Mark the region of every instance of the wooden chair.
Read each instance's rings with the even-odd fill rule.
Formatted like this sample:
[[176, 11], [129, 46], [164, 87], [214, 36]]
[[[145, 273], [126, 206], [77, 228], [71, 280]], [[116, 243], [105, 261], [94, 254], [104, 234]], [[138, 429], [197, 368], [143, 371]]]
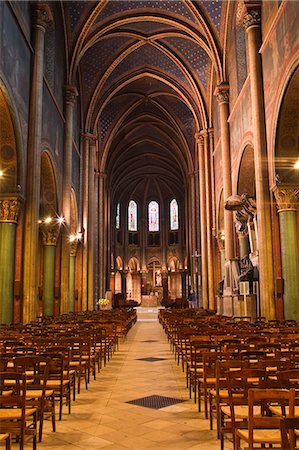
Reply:
[[[280, 418], [276, 417], [269, 417], [267, 414], [269, 410], [269, 405], [274, 403], [284, 407], [288, 406], [290, 417], [294, 417], [295, 397], [295, 390], [293, 389], [288, 390], [284, 389], [249, 389], [248, 394], [248, 418], [247, 427], [242, 429], [238, 428], [235, 429], [235, 441], [237, 450], [241, 450], [241, 442], [244, 441], [247, 445], [248, 450], [264, 449], [266, 445], [270, 446], [277, 445], [281, 446]], [[260, 410], [256, 413], [255, 408], [257, 404]]]
[[47, 357], [33, 355], [31, 356], [17, 356], [14, 360], [14, 369], [18, 372], [25, 374], [30, 378], [30, 384], [27, 384], [26, 399], [26, 405], [37, 409], [37, 416], [39, 423], [39, 442], [43, 441], [42, 440], [43, 422], [46, 415], [50, 415], [52, 422], [52, 429], [54, 433], [56, 429], [55, 416], [55, 401], [54, 390], [47, 388], [51, 359]]
[[235, 430], [237, 426], [243, 425], [247, 422], [248, 414], [248, 393], [250, 388], [264, 388], [265, 384], [266, 375], [265, 371], [256, 368], [246, 367], [247, 362], [245, 361], [239, 370], [235, 370], [233, 367], [227, 374], [227, 381], [228, 395], [227, 399], [223, 399], [226, 403], [226, 405], [222, 405], [220, 409], [219, 430], [221, 445], [222, 450], [224, 447], [224, 439], [228, 437], [233, 439], [234, 447], [236, 449], [235, 434]]
[[11, 450], [11, 434], [9, 433], [1, 433], [0, 436], [0, 441], [5, 441], [5, 449], [7, 450]]
[[59, 420], [62, 420], [62, 411], [64, 400], [68, 408], [68, 413], [71, 414], [71, 378], [69, 374], [68, 375], [69, 369], [68, 361], [65, 361], [64, 355], [61, 353], [49, 353], [45, 353], [41, 356], [50, 357], [51, 359], [51, 365], [49, 371], [49, 375], [47, 383], [47, 389], [53, 389], [54, 391], [55, 398], [58, 398], [59, 404]]
[[286, 417], [280, 419], [280, 428], [282, 447], [285, 450], [298, 450], [298, 447], [296, 447], [296, 438], [295, 433], [298, 434], [299, 426], [299, 417], [294, 418]]
[[[35, 408], [27, 407], [26, 400], [26, 392], [27, 390], [26, 375], [15, 372], [0, 372], [0, 433], [9, 433], [20, 441], [20, 450], [24, 450], [25, 440], [28, 436], [32, 439], [32, 446], [33, 450], [36, 450], [37, 444], [37, 409]], [[7, 386], [11, 386], [13, 390], [12, 394], [7, 396], [2, 394], [7, 390]]]

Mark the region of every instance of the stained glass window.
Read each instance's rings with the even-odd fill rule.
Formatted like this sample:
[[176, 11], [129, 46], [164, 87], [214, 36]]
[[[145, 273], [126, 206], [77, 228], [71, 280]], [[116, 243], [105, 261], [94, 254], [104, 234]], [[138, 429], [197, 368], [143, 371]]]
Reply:
[[155, 201], [151, 201], [148, 206], [148, 223], [149, 231], [152, 232], [159, 231], [159, 204]]
[[120, 203], [118, 203], [116, 209], [116, 229], [119, 229], [120, 227]]
[[128, 230], [131, 231], [137, 231], [137, 205], [135, 201], [131, 200], [129, 203], [128, 210]]
[[170, 203], [170, 229], [173, 230], [177, 230], [179, 229], [178, 212], [178, 204], [175, 198]]

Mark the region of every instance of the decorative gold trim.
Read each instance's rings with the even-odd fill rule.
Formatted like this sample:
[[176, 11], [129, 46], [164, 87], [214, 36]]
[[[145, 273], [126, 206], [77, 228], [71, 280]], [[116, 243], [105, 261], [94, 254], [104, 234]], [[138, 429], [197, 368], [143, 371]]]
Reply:
[[59, 237], [60, 228], [58, 224], [52, 224], [54, 225], [48, 224], [41, 224], [40, 228], [42, 235], [42, 239], [43, 245], [48, 246], [48, 245], [53, 246], [57, 245], [58, 235]]
[[277, 205], [278, 213], [285, 211], [295, 211], [298, 209], [299, 197], [299, 186], [291, 186], [293, 185], [287, 186], [288, 185], [280, 186], [276, 186], [272, 189], [276, 200]]
[[20, 209], [20, 207], [22, 200], [20, 196], [16, 195], [17, 196], [7, 195], [1, 195], [0, 200], [0, 222], [5, 223], [5, 222], [10, 223], [17, 223]]

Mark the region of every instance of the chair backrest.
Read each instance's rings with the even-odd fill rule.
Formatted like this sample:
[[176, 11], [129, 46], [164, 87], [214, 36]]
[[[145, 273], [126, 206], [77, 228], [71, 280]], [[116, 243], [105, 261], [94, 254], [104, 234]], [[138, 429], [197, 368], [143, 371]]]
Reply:
[[[268, 389], [249, 389], [248, 394], [248, 434], [249, 438], [248, 447], [249, 449], [253, 448], [254, 440], [254, 429], [269, 429], [273, 428], [278, 429], [280, 428], [280, 421], [276, 421], [276, 417], [270, 417], [266, 415], [270, 404], [274, 404], [280, 406], [284, 410], [287, 405], [289, 409], [289, 417], [294, 417], [295, 401], [295, 389]], [[253, 406], [260, 405], [260, 410], [258, 414]]]
[[285, 450], [296, 450], [294, 435], [295, 430], [299, 430], [299, 417], [292, 417], [294, 418], [287, 417], [283, 417], [285, 418], [280, 418], [280, 426], [281, 438], [282, 448]]

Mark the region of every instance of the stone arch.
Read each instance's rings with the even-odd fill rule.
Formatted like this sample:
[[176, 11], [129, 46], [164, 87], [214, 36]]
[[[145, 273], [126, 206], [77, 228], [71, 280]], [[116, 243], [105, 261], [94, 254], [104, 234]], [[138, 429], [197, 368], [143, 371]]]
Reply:
[[57, 187], [56, 177], [54, 165], [50, 153], [46, 150], [42, 153], [41, 160], [41, 187], [40, 196], [41, 194], [40, 203], [40, 217], [41, 221], [45, 216], [50, 216], [54, 218], [58, 218], [59, 216], [58, 206]]
[[7, 194], [16, 192], [18, 189], [19, 179], [18, 162], [17, 141], [14, 127], [13, 118], [7, 96], [6, 96], [0, 85], [0, 115], [1, 119], [0, 134], [0, 169], [2, 173], [1, 180], [1, 192]]
[[242, 154], [239, 167], [237, 185], [237, 195], [241, 195], [245, 193], [251, 197], [255, 197], [255, 182], [254, 159], [254, 151], [252, 146], [249, 144], [245, 146]]
[[131, 257], [128, 262], [127, 266], [129, 271], [132, 272], [136, 272], [140, 271], [140, 263], [137, 257]]
[[286, 87], [285, 90], [280, 107], [276, 131], [275, 148], [275, 157], [274, 162], [275, 178], [278, 183], [287, 184], [299, 184], [299, 169], [295, 169], [295, 164], [299, 159], [299, 125], [298, 121], [299, 111], [299, 66], [297, 66]]

